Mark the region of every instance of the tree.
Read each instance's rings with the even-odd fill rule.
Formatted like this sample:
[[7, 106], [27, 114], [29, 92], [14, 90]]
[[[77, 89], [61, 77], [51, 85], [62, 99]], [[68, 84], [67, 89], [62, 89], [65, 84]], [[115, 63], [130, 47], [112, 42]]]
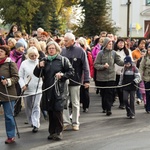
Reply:
[[115, 32], [115, 28], [112, 25], [112, 23], [109, 16], [110, 15], [109, 12], [111, 7], [110, 6], [106, 1], [108, 0], [93, 0], [95, 1], [89, 0], [82, 0], [84, 1], [80, 2], [80, 6], [82, 7], [82, 12], [84, 15], [84, 20], [82, 20], [83, 25], [80, 27], [79, 28], [76, 33], [82, 35], [87, 35], [92, 36], [98, 34], [98, 36], [100, 32], [105, 30], [106, 31], [114, 33]]
[[23, 28], [26, 29], [29, 33], [31, 29], [32, 18], [34, 17], [34, 15], [39, 8], [42, 4], [42, 0], [25, 0], [27, 1], [21, 0], [4, 0], [6, 1], [1, 0], [0, 3], [0, 15], [2, 19], [4, 24], [11, 24], [15, 23], [21, 28]]

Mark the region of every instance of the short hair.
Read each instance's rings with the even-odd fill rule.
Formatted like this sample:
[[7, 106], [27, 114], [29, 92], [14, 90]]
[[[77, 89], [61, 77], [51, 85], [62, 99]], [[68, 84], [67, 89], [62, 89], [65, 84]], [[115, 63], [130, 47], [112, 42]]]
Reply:
[[41, 33], [41, 35], [45, 35], [47, 38], [48, 34], [48, 33], [44, 31], [44, 32]]
[[54, 41], [50, 41], [46, 46], [46, 52], [48, 55], [47, 51], [48, 53], [48, 48], [50, 45], [54, 45], [58, 54], [62, 53], [61, 52], [61, 49], [59, 45]]
[[81, 36], [78, 40], [78, 42], [82, 48], [89, 48], [90, 49], [89, 45], [88, 44], [86, 39], [82, 37]]
[[30, 38], [28, 42], [28, 46], [30, 46], [30, 42], [33, 41], [35, 42], [35, 46], [38, 50], [39, 52], [41, 49], [41, 47], [38, 40], [34, 37], [33, 37], [31, 38]]
[[16, 31], [14, 34], [14, 37], [17, 37], [21, 38], [22, 37], [22, 33], [20, 31]]
[[8, 42], [12, 42], [14, 46], [16, 45], [17, 41], [16, 42], [15, 38], [10, 38], [9, 37]]
[[70, 32], [67, 33], [63, 36], [66, 37], [70, 39], [70, 40], [74, 40], [75, 42], [75, 35]]
[[37, 31], [44, 32], [44, 29], [40, 27], [37, 29]]
[[26, 57], [29, 58], [29, 55], [32, 53], [36, 54], [38, 59], [39, 55], [39, 53], [36, 47], [35, 46], [31, 46], [28, 50], [27, 48], [27, 52]]
[[1, 48], [4, 52], [5, 50], [6, 55], [9, 56], [10, 54], [10, 47], [6, 45], [0, 45], [0, 50]]

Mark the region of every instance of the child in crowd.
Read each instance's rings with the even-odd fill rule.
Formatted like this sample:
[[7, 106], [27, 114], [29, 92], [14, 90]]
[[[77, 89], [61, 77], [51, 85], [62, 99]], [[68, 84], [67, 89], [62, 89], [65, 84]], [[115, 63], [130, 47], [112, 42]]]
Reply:
[[[132, 61], [130, 56], [126, 56], [124, 59], [124, 67], [121, 73], [120, 78], [119, 85], [128, 85], [123, 87], [123, 99], [125, 103], [127, 113], [127, 117], [131, 119], [135, 118], [135, 106], [134, 104], [135, 100], [135, 96], [136, 88], [135, 84], [137, 84], [141, 81], [141, 77], [137, 67], [132, 64]], [[128, 98], [128, 97], [130, 97], [129, 101]]]

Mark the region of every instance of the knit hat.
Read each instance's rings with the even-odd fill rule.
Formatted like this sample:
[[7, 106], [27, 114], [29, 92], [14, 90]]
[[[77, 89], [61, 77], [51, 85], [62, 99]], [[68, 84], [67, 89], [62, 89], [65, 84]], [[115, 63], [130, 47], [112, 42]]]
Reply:
[[21, 48], [19, 47], [24, 47], [24, 44], [20, 42], [17, 42], [15, 46], [16, 49]]
[[10, 47], [6, 45], [1, 45], [0, 48], [1, 50], [5, 51], [7, 56], [11, 55], [10, 54]]
[[124, 59], [124, 64], [130, 63], [131, 65], [132, 61], [132, 60], [130, 56], [126, 56]]
[[106, 37], [103, 42], [103, 47], [106, 48], [108, 44], [111, 40], [110, 38]]

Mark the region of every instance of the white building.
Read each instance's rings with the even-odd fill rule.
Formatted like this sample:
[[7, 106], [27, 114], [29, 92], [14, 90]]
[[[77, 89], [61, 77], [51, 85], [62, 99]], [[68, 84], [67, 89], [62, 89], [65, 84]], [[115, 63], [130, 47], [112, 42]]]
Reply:
[[[112, 18], [114, 26], [117, 27], [118, 31], [117, 30], [117, 35], [124, 37], [127, 37], [127, 22], [128, 6], [130, 6], [129, 13], [129, 33], [130, 37], [144, 37], [145, 32], [148, 31], [148, 36], [150, 39], [150, 0], [111, 0], [112, 6]], [[136, 30], [136, 27], [142, 27], [138, 30]], [[130, 5], [127, 5], [129, 1], [130, 3], [131, 1]]]

